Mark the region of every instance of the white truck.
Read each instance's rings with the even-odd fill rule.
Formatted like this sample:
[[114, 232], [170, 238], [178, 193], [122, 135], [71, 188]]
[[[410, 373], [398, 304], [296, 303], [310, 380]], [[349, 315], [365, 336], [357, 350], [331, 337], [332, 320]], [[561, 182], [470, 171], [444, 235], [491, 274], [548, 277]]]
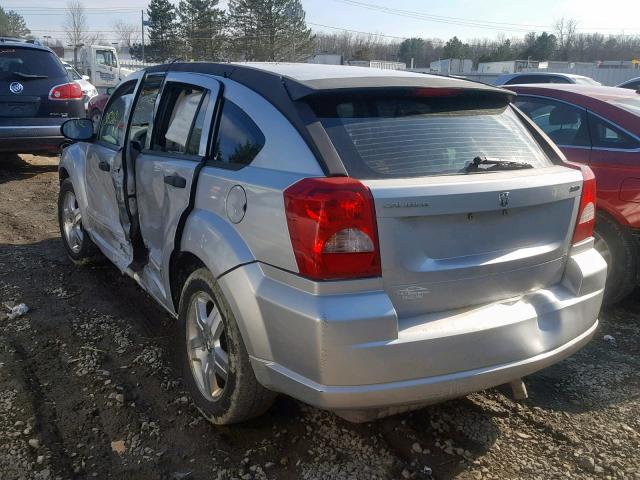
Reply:
[[108, 88], [113, 87], [122, 79], [135, 71], [120, 66], [117, 50], [111, 46], [107, 46], [91, 45], [82, 47], [79, 53], [79, 61], [78, 68], [81, 74], [86, 75], [90, 77], [90, 82], [97, 88], [100, 93], [104, 93]]

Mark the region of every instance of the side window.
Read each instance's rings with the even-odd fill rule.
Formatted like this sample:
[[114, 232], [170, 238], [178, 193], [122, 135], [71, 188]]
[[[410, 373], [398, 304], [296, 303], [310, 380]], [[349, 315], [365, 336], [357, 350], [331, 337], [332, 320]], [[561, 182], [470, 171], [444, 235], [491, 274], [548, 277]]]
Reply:
[[130, 139], [139, 141], [145, 147], [148, 131], [153, 120], [153, 116], [155, 104], [157, 98], [163, 81], [163, 76], [151, 76], [145, 79], [132, 113], [130, 132]]
[[173, 153], [189, 153], [187, 148], [198, 113], [205, 93], [202, 88], [183, 84], [168, 84], [164, 89], [158, 115], [159, 121], [155, 122], [151, 148], [155, 151]]
[[126, 131], [127, 117], [133, 99], [136, 81], [131, 81], [120, 87], [112, 96], [102, 118], [98, 140], [116, 146], [122, 146], [124, 143], [124, 136]]
[[259, 128], [244, 111], [231, 101], [225, 99], [221, 116], [218, 136], [215, 147], [214, 161], [241, 166], [250, 164], [264, 146], [265, 142], [265, 137]]
[[549, 83], [560, 84], [567, 84], [571, 83], [569, 80], [564, 77], [556, 76], [552, 76], [550, 77], [549, 78]]
[[624, 132], [619, 128], [605, 120], [593, 114], [589, 113], [589, 121], [593, 146], [594, 148], [617, 149], [640, 149], [640, 141]]
[[563, 146], [590, 146], [589, 131], [586, 112], [584, 109], [575, 106], [545, 98], [529, 97], [523, 95], [517, 97], [514, 103], [519, 108], [527, 115], [557, 144]]
[[548, 77], [540, 75], [518, 75], [506, 83], [509, 84], [521, 84], [542, 83], [548, 83], [549, 81]]
[[199, 153], [200, 142], [202, 137], [207, 107], [210, 99], [210, 93], [207, 92], [201, 105], [193, 126], [186, 150], [186, 153], [192, 155], [198, 155]]

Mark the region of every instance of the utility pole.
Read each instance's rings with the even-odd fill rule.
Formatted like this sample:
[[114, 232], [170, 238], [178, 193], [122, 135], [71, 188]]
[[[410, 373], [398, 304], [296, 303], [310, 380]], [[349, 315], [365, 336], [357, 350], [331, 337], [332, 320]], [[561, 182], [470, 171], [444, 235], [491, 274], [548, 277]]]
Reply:
[[142, 62], [144, 65], [145, 61], [145, 36], [144, 29], [145, 25], [144, 14], [144, 10], [141, 10], [141, 33], [142, 31], [141, 40], [141, 52]]

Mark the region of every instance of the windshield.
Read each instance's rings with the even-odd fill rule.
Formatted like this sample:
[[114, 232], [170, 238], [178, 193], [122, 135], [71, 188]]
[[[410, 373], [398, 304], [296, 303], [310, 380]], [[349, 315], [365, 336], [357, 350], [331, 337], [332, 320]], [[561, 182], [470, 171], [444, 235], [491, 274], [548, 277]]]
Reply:
[[619, 98], [610, 102], [611, 103], [631, 113], [640, 117], [640, 96], [639, 94], [637, 98], [630, 97], [628, 98]]
[[96, 50], [96, 60], [97, 64], [106, 66], [117, 67], [117, 64], [114, 52], [111, 50]]
[[464, 168], [478, 156], [494, 160], [529, 163], [535, 168], [553, 165], [504, 99], [440, 97], [400, 97], [352, 95], [347, 97], [312, 98], [311, 105], [323, 124], [350, 174], [357, 178], [377, 178], [412, 177], [464, 173]]
[[48, 77], [63, 77], [67, 76], [61, 64], [52, 53], [47, 51], [28, 48], [5, 47], [0, 49], [0, 80], [12, 80], [21, 75], [32, 75]]

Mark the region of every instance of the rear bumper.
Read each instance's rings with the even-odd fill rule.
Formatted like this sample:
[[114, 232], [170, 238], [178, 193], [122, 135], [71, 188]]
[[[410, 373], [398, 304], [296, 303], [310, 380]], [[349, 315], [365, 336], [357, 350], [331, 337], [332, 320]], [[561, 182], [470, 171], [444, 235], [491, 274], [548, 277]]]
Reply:
[[375, 281], [364, 282], [353, 291], [343, 291], [338, 284], [321, 285], [293, 280], [293, 276], [259, 264], [241, 267], [222, 277], [220, 283], [242, 330], [257, 378], [265, 387], [282, 392], [319, 407], [336, 410], [357, 410], [433, 403], [508, 382], [546, 367], [570, 355], [587, 343], [596, 330], [606, 276], [606, 264], [590, 240], [570, 252], [564, 277], [560, 283], [513, 298], [475, 307], [399, 319], [385, 291], [370, 289]]
[[510, 382], [515, 379], [529, 375], [556, 363], [573, 354], [589, 342], [595, 333], [598, 325], [597, 319], [588, 329], [577, 337], [553, 350], [519, 361], [448, 374], [402, 381], [379, 384], [350, 386], [331, 386], [323, 385], [298, 375], [278, 364], [258, 361], [258, 369], [263, 371], [266, 384], [279, 391], [284, 392], [309, 404], [332, 410], [353, 410], [435, 403]]
[[60, 131], [61, 124], [68, 119], [65, 118], [55, 122], [49, 121], [45, 124], [41, 124], [34, 122], [31, 124], [23, 122], [19, 125], [0, 125], [0, 152], [25, 153], [35, 153], [42, 152], [57, 153], [65, 140]]

